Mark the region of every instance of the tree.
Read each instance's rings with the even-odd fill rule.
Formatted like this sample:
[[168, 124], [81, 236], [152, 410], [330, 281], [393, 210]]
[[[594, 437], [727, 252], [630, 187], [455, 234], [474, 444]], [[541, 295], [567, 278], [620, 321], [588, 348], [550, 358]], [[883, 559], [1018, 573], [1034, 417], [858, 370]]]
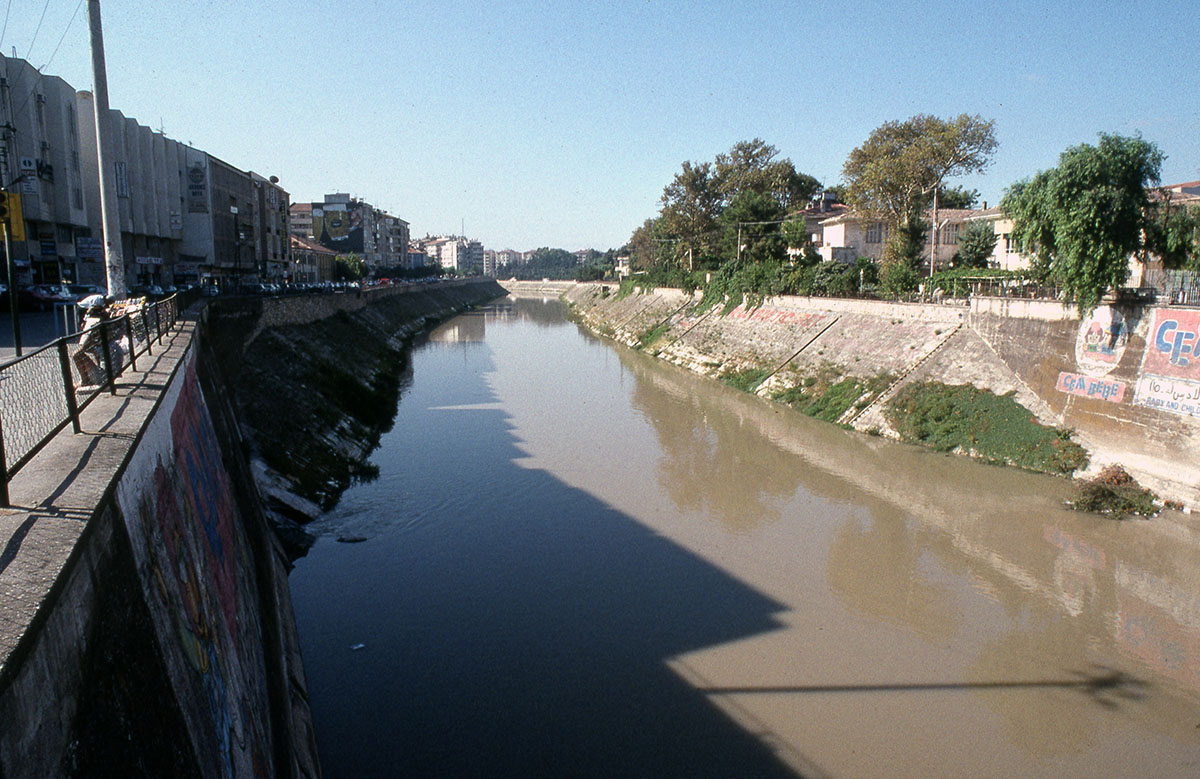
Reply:
[[334, 275], [339, 280], [357, 280], [363, 278], [366, 274], [366, 267], [363, 259], [353, 252], [346, 255], [339, 255], [335, 257], [334, 266]]
[[1034, 266], [1075, 295], [1082, 311], [1091, 311], [1110, 288], [1118, 288], [1128, 278], [1130, 257], [1148, 248], [1144, 238], [1153, 233], [1149, 188], [1158, 184], [1164, 155], [1154, 144], [1137, 137], [1101, 134], [1097, 146], [1083, 144], [1066, 149], [1060, 156], [1058, 166], [1012, 185], [1000, 205], [1014, 223], [1013, 235], [1024, 252], [1033, 258]]
[[[742, 264], [781, 260], [786, 253], [786, 243], [779, 229], [785, 213], [783, 207], [769, 195], [745, 189], [737, 194], [722, 215], [720, 220], [723, 226], [721, 249], [723, 255], [735, 261], [739, 259]], [[740, 239], [741, 251], [737, 248]]]
[[1147, 243], [1162, 260], [1164, 267], [1173, 269], [1184, 268], [1194, 271], [1200, 271], [1200, 205], [1182, 206], [1173, 205], [1169, 192], [1154, 206], [1154, 216], [1147, 227]]
[[742, 141], [735, 144], [728, 154], [720, 154], [716, 157], [714, 172], [717, 187], [727, 207], [739, 193], [748, 191], [769, 196], [784, 210], [791, 210], [806, 206], [821, 188], [820, 183], [813, 177], [798, 173], [790, 159], [776, 159], [779, 150], [761, 139], [756, 138], [750, 141]]
[[695, 256], [713, 252], [718, 237], [717, 220], [722, 210], [722, 198], [710, 162], [694, 165], [689, 161], [684, 161], [682, 170], [664, 189], [659, 221], [662, 232], [678, 239], [677, 256], [694, 263]]
[[962, 267], [981, 268], [986, 268], [999, 237], [995, 230], [992, 222], [985, 220], [970, 221], [958, 235], [958, 249], [959, 263]]
[[820, 261], [820, 256], [813, 244], [807, 221], [803, 214], [788, 218], [780, 227], [780, 234], [789, 252], [800, 265], [811, 266]]
[[975, 208], [980, 196], [976, 189], [968, 190], [962, 187], [952, 186], [939, 189], [939, 207], [950, 209], [971, 209]]
[[997, 146], [994, 134], [994, 122], [963, 113], [954, 119], [946, 120], [927, 115], [917, 115], [903, 122], [891, 121], [874, 130], [865, 142], [850, 153], [842, 171], [847, 184], [846, 195], [850, 205], [870, 218], [880, 219], [893, 228], [911, 225], [921, 214], [930, 195], [946, 178], [985, 170]]
[[662, 260], [659, 233], [659, 220], [655, 218], [649, 218], [633, 232], [628, 245], [631, 267], [638, 270], [648, 270], [661, 264]]

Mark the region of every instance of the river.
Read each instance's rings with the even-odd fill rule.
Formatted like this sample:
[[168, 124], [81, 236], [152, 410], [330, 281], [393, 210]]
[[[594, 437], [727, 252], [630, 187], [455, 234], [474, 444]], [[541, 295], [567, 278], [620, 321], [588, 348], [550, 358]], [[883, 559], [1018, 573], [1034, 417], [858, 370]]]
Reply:
[[1200, 761], [1200, 533], [1185, 517], [1119, 522], [1064, 510], [1067, 482], [900, 445], [824, 424], [594, 337], [568, 321], [554, 299], [511, 298], [444, 323], [414, 346], [394, 425], [371, 458], [380, 476], [347, 491], [336, 508], [310, 526], [319, 539], [290, 577], [325, 776], [1199, 776]]

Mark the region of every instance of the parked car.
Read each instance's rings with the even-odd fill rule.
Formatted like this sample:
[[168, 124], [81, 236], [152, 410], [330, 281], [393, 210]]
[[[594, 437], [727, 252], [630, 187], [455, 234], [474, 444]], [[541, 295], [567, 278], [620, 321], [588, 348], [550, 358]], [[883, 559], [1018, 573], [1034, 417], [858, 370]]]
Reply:
[[97, 294], [103, 296], [107, 296], [107, 292], [106, 288], [98, 285], [80, 284], [67, 284], [67, 290], [78, 300]]
[[77, 298], [65, 286], [58, 284], [35, 284], [19, 290], [20, 303], [22, 307], [33, 310], [44, 311], [48, 310], [58, 303], [74, 303]]
[[150, 300], [156, 300], [165, 297], [162, 287], [153, 284], [147, 285], [138, 285], [130, 288], [129, 293], [130, 297], [144, 297]]

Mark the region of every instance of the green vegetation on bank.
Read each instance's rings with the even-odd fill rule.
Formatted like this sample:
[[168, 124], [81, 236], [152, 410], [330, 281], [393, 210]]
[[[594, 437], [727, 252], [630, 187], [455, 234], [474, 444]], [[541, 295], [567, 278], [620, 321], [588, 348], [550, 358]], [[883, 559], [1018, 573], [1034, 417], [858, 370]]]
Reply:
[[852, 408], [863, 410], [895, 381], [895, 376], [885, 372], [867, 379], [844, 375], [835, 365], [826, 363], [815, 375], [806, 376], [794, 386], [775, 393], [774, 398], [812, 417], [831, 422], [837, 422]]
[[903, 440], [928, 446], [938, 451], [961, 451], [990, 461], [1048, 473], [1068, 475], [1087, 466], [1088, 455], [1082, 447], [1071, 440], [1069, 431], [1040, 425], [1009, 393], [1001, 396], [969, 385], [947, 385], [936, 381], [907, 385], [889, 401], [884, 414]]
[[1107, 514], [1119, 519], [1131, 514], [1146, 516], [1155, 514], [1158, 510], [1155, 495], [1148, 489], [1142, 488], [1124, 469], [1117, 465], [1112, 465], [1103, 469], [1096, 477], [1083, 481], [1076, 496], [1069, 504], [1076, 510]]

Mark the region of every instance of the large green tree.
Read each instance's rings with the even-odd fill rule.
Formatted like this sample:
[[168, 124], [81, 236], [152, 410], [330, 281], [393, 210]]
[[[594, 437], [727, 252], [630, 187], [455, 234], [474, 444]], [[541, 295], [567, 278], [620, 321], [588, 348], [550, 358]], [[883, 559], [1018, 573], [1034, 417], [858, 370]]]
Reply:
[[997, 146], [993, 122], [975, 115], [962, 114], [949, 120], [927, 115], [918, 115], [904, 121], [889, 121], [875, 129], [864, 143], [851, 152], [843, 167], [847, 200], [852, 207], [868, 216], [883, 221], [893, 228], [910, 227], [920, 218], [933, 193], [947, 178], [985, 170]]
[[1166, 268], [1175, 269], [1184, 268], [1194, 271], [1200, 271], [1200, 205], [1175, 204], [1170, 193], [1164, 193], [1154, 204], [1154, 214], [1147, 227], [1147, 241], [1150, 247], [1161, 259]]
[[[760, 139], [738, 142], [726, 153], [719, 154], [713, 162], [684, 162], [682, 168], [664, 189], [660, 212], [655, 224], [660, 249], [657, 256], [660, 261], [669, 260], [689, 269], [731, 260], [737, 256], [737, 240], [730, 238], [730, 224], [736, 232], [737, 222], [766, 221], [763, 215], [769, 212], [773, 219], [782, 219], [783, 215], [808, 203], [821, 188], [816, 178], [797, 172], [791, 160], [780, 157], [776, 148]], [[646, 242], [644, 224], [641, 237], [636, 234], [630, 243]], [[777, 254], [773, 250], [764, 256]], [[772, 232], [760, 229], [758, 233]]]
[[782, 205], [768, 194], [747, 190], [738, 193], [720, 218], [724, 231], [721, 244], [722, 254], [744, 264], [751, 263], [782, 260], [786, 252], [787, 244], [780, 227], [786, 212]]
[[1128, 279], [1130, 258], [1149, 248], [1145, 239], [1153, 233], [1150, 189], [1159, 183], [1161, 166], [1165, 157], [1155, 144], [1136, 137], [1101, 134], [1097, 145], [1082, 144], [1066, 149], [1060, 156], [1058, 166], [1012, 185], [1000, 205], [1014, 223], [1013, 235], [1024, 252], [1033, 258], [1034, 266], [1074, 294], [1082, 310], [1092, 311], [1106, 292], [1123, 284]]
[[720, 154], [716, 157], [714, 170], [717, 187], [723, 198], [725, 207], [729, 206], [740, 193], [749, 192], [768, 196], [784, 210], [792, 210], [806, 206], [821, 188], [820, 184], [814, 177], [797, 172], [790, 158], [778, 159], [779, 153], [777, 148], [758, 138], [736, 143], [728, 154]]
[[723, 198], [710, 162], [695, 164], [685, 161], [681, 170], [664, 189], [660, 214], [658, 221], [662, 234], [675, 238], [677, 253], [693, 265], [696, 258], [715, 252], [719, 235], [717, 221], [723, 209]]

